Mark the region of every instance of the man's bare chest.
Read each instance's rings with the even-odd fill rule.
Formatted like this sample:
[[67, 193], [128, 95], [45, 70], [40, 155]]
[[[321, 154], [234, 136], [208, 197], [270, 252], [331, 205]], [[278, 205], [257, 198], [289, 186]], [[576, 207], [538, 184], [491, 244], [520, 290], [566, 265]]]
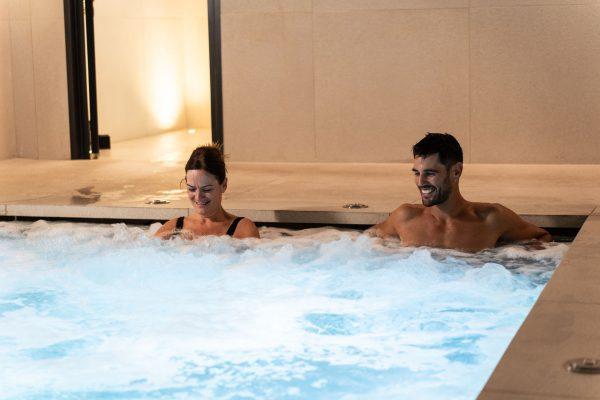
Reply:
[[460, 249], [468, 251], [477, 251], [486, 248], [494, 247], [500, 235], [480, 220], [457, 220], [445, 222], [436, 221], [431, 218], [416, 218], [397, 228], [402, 243], [407, 246], [425, 246], [441, 248], [449, 248]]

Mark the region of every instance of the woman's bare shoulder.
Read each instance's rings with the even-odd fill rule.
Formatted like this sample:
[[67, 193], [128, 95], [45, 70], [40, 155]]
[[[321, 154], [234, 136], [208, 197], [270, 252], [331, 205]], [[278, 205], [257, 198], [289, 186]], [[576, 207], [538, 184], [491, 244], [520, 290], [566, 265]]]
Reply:
[[174, 232], [176, 228], [177, 220], [179, 218], [174, 218], [170, 220], [169, 220], [162, 225], [155, 233], [155, 237], [159, 237], [163, 239], [168, 239]]
[[240, 239], [253, 237], [256, 238], [260, 238], [260, 235], [256, 226], [254, 222], [248, 218], [243, 217], [239, 222], [234, 234], [234, 237]]

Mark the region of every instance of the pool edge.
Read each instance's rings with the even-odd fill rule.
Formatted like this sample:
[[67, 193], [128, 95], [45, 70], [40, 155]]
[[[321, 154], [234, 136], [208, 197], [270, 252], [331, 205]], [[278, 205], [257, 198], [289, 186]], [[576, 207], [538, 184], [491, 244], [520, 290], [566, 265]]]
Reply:
[[[96, 220], [100, 219], [111, 220], [118, 222], [133, 220], [162, 221], [181, 216], [189, 215], [193, 209], [185, 207], [175, 207], [171, 205], [145, 205], [141, 206], [121, 205], [99, 205], [95, 204], [79, 205], [57, 205], [43, 199], [39, 199], [33, 203], [23, 202], [10, 202], [4, 205], [0, 205], [0, 215], [8, 217], [68, 218]], [[303, 209], [299, 208], [266, 209], [232, 208], [227, 210], [233, 214], [249, 218], [258, 223], [308, 224], [339, 225], [373, 225], [384, 220], [390, 213], [377, 210], [342, 210], [324, 209], [317, 207], [308, 207]], [[528, 214], [519, 214], [526, 220], [538, 226], [550, 228], [578, 228], [582, 226], [588, 215], [572, 214]]]
[[569, 359], [588, 357], [600, 358], [600, 291], [594, 289], [600, 287], [600, 236], [600, 208], [596, 207], [586, 219], [579, 233], [507, 348], [479, 395], [477, 400], [498, 400], [513, 399], [517, 400], [558, 399], [600, 399], [600, 375], [574, 374], [567, 371], [564, 365]]

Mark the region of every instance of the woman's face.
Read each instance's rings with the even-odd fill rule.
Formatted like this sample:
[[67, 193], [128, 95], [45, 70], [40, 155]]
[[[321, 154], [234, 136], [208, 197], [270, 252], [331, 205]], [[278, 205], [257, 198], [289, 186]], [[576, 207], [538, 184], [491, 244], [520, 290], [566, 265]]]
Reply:
[[221, 207], [222, 195], [225, 191], [227, 186], [227, 180], [226, 177], [222, 184], [219, 184], [218, 179], [210, 173], [204, 170], [188, 170], [186, 176], [187, 194], [193, 206], [201, 215], [210, 216], [221, 211]]

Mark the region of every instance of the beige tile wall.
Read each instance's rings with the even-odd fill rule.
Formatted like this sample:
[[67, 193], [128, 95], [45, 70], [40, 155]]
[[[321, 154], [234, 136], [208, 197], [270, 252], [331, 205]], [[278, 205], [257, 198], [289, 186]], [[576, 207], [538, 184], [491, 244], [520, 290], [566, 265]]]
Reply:
[[11, 19], [12, 56], [14, 92], [14, 103], [17, 155], [20, 157], [38, 159], [38, 138], [36, 126], [36, 118], [34, 72], [32, 38], [32, 30], [31, 19], [27, 18]]
[[600, 163], [600, 3], [586, 5], [482, 8], [471, 11], [472, 51], [471, 75], [472, 93], [472, 117], [471, 126], [473, 162], [540, 163]]
[[314, 109], [314, 86], [312, 30], [312, 0], [288, 0], [284, 1], [270, 0], [256, 1], [232, 0], [221, 2], [221, 17], [223, 88], [225, 101], [223, 106], [226, 152], [232, 154], [236, 160], [280, 160], [311, 161], [315, 159]]
[[0, 0], [0, 21], [4, 21], [9, 20], [10, 16], [10, 0]]
[[13, 103], [13, 93], [12, 70], [11, 55], [10, 24], [8, 17], [8, 4], [0, 1], [0, 159], [5, 159], [13, 157], [15, 153], [16, 140], [15, 133]]
[[311, 38], [312, 22], [312, 13], [294, 11], [278, 13], [224, 13], [221, 17], [222, 33], [224, 116], [224, 137], [227, 153], [231, 153], [237, 160], [287, 160], [308, 161], [315, 160], [313, 50]]
[[469, 0], [314, 0], [314, 10], [318, 12], [338, 12], [358, 10], [407, 10], [412, 9], [416, 10], [433, 9], [465, 8], [469, 7]]
[[312, 12], [312, 6], [313, 0], [231, 0], [227, 0], [225, 1], [221, 1], [221, 11], [223, 14], [236, 13], [242, 13], [249, 12], [253, 13], [260, 12], [262, 13], [267, 12], [274, 13], [283, 12]]
[[462, 143], [467, 161], [488, 163], [600, 163], [600, 0], [316, 0], [310, 1], [222, 0], [222, 30], [224, 125], [226, 150], [233, 160], [261, 161], [339, 161], [376, 162], [405, 161], [411, 159], [410, 146], [427, 131], [446, 131], [454, 133]]
[[[63, 0], [0, 0], [0, 23], [2, 27], [0, 35], [2, 72], [10, 71], [12, 92], [9, 99], [6, 95], [6, 84], [4, 80], [0, 97], [0, 112], [9, 110], [8, 114], [0, 116], [2, 130], [12, 123], [13, 148], [8, 157], [18, 157], [52, 159], [70, 159], [66, 63]], [[10, 104], [7, 109], [5, 105], [8, 100]]]
[[[38, 148], [38, 159], [70, 159], [70, 135], [69, 130], [65, 40], [64, 21], [62, 17], [55, 18], [35, 17], [34, 1], [32, 1], [32, 33], [36, 121]], [[62, 2], [52, 0], [51, 5], [62, 8]], [[41, 11], [45, 8], [40, 7], [40, 14], [44, 15]]]
[[447, 131], [456, 132], [468, 155], [468, 117], [469, 113], [468, 60], [468, 11], [464, 9], [443, 9], [409, 10], [396, 9], [387, 11], [375, 10], [344, 12], [315, 13], [314, 42], [316, 137], [317, 159], [327, 161], [387, 162], [412, 160], [410, 146], [427, 131]]

